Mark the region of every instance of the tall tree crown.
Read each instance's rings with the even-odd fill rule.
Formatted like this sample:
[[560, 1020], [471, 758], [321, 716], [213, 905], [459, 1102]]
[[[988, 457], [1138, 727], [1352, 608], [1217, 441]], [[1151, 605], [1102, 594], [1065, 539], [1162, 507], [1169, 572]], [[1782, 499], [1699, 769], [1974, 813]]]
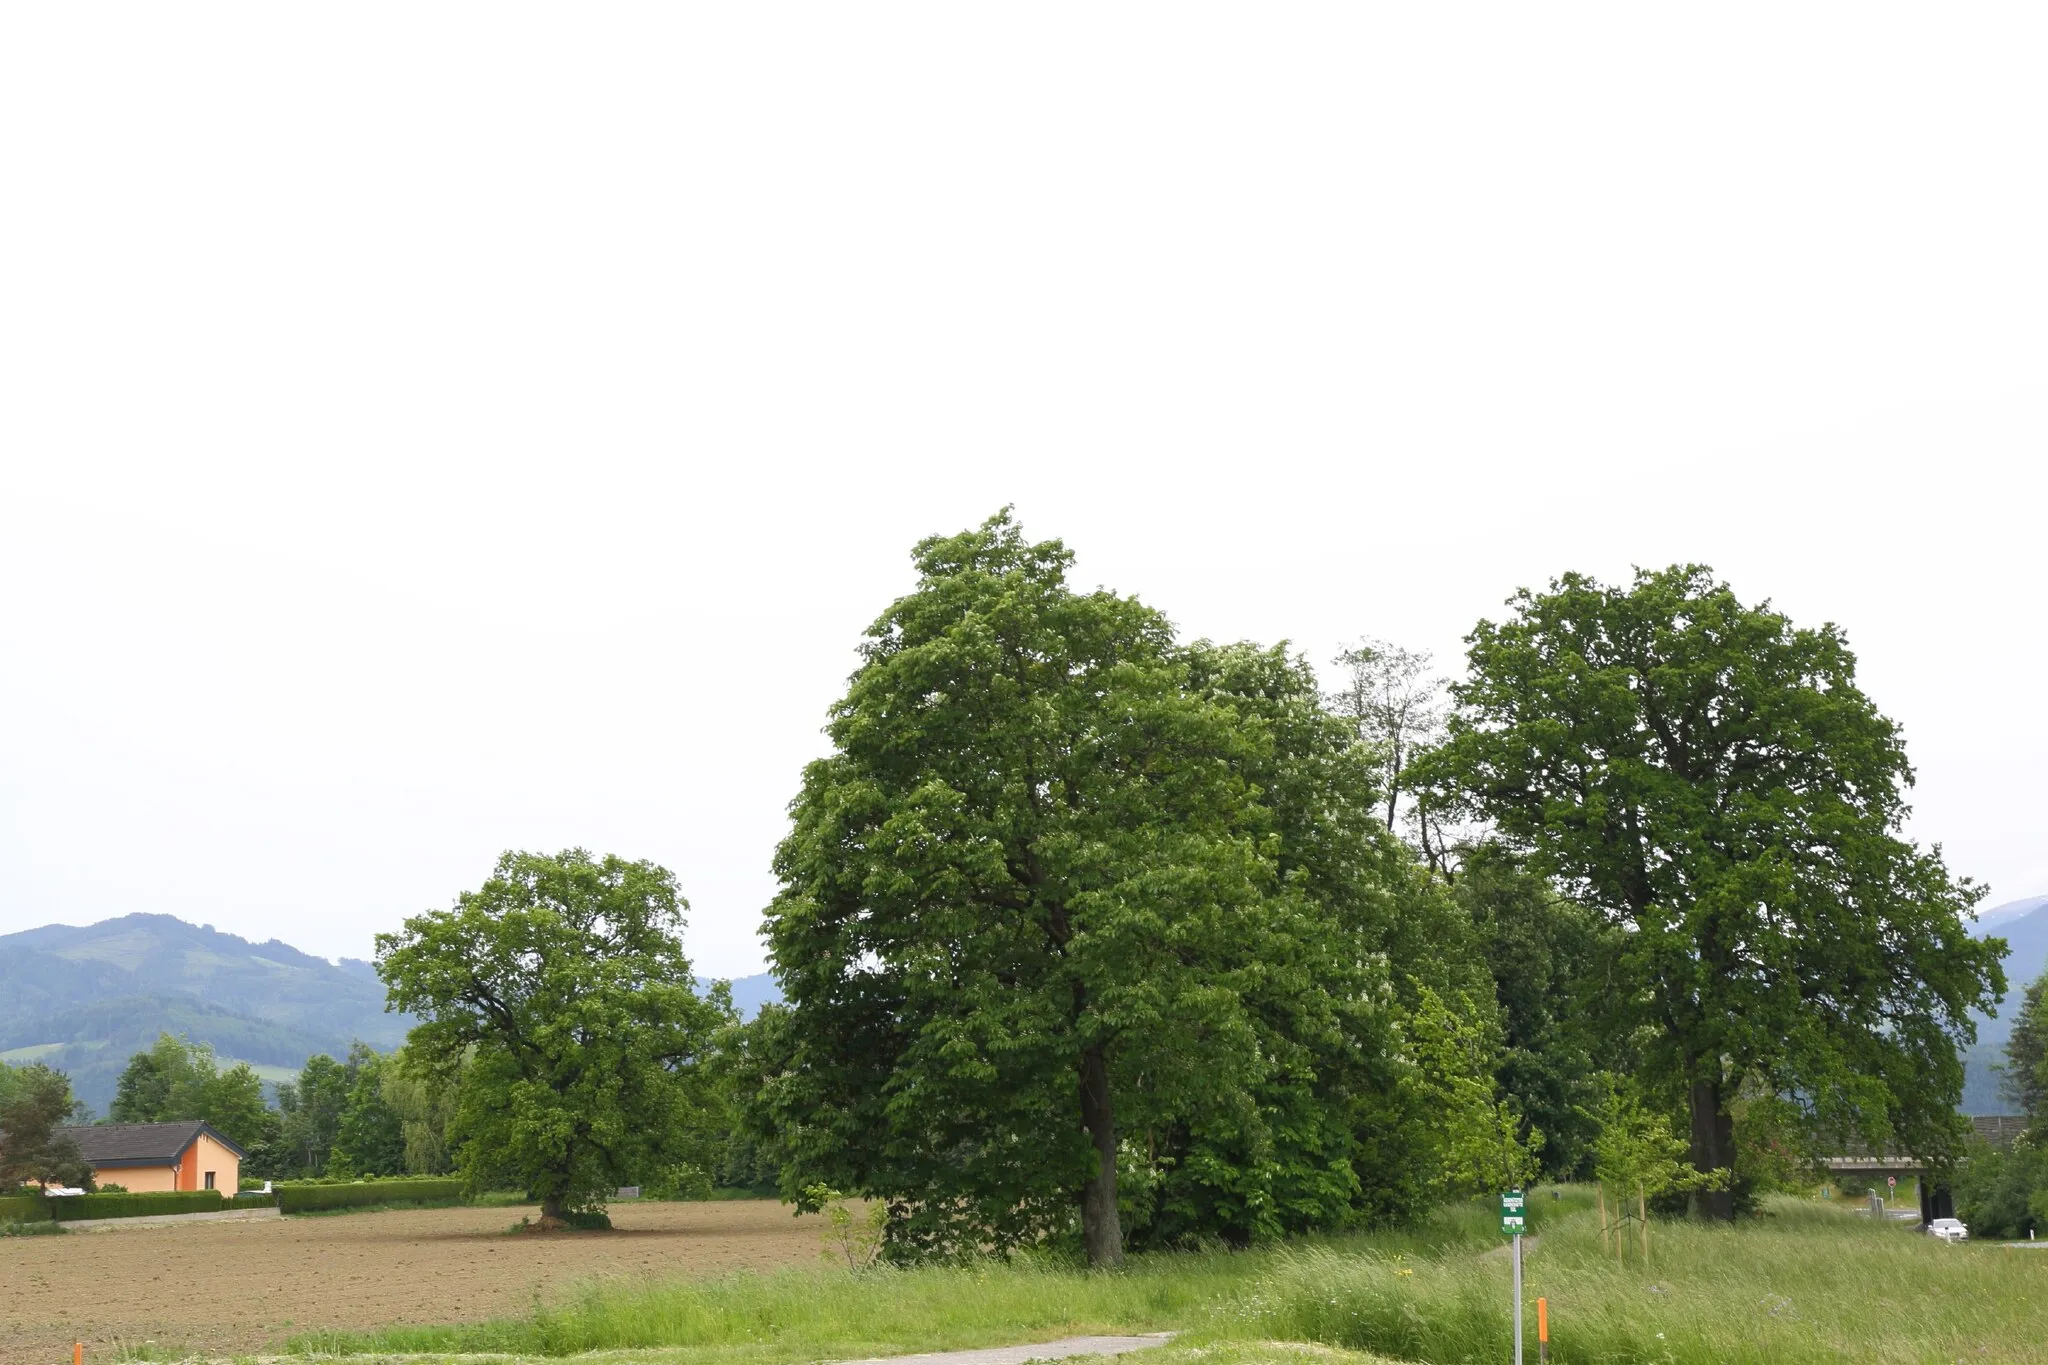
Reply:
[[1455, 688], [1449, 742], [1425, 766], [1574, 895], [1621, 927], [1613, 970], [1627, 984], [1616, 1023], [1655, 1029], [1671, 1072], [1717, 1088], [1750, 1079], [1803, 1098], [1817, 1123], [1883, 1136], [1896, 1129], [1933, 1153], [1948, 1149], [1961, 1074], [1955, 1044], [1973, 1036], [1968, 1012], [1994, 1002], [2003, 987], [1999, 941], [1972, 941], [1963, 922], [1983, 892], [1900, 835], [1912, 774], [1899, 730], [1857, 686], [1854, 657], [1837, 627], [1799, 628], [1768, 606], [1748, 607], [1700, 565], [1639, 572], [1626, 588], [1566, 574], [1545, 593], [1517, 593], [1509, 620], [1481, 623], [1468, 638], [1470, 677]]

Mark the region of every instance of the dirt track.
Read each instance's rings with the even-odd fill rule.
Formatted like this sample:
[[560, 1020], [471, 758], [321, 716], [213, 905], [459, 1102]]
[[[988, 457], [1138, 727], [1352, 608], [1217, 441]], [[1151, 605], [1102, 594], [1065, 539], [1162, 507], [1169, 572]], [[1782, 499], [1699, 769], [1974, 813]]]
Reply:
[[72, 1341], [85, 1342], [88, 1361], [109, 1362], [116, 1344], [213, 1354], [254, 1351], [308, 1330], [476, 1320], [525, 1311], [535, 1299], [591, 1277], [674, 1278], [818, 1263], [820, 1219], [793, 1219], [789, 1208], [770, 1202], [614, 1205], [615, 1233], [516, 1238], [503, 1233], [531, 1209], [445, 1209], [193, 1224], [0, 1239], [0, 1364], [68, 1363]]

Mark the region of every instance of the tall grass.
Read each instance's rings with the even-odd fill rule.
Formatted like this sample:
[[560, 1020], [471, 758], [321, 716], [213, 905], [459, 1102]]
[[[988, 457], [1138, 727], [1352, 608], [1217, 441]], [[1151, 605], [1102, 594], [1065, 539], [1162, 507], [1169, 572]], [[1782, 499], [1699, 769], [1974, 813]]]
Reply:
[[[2048, 1361], [2048, 1256], [1984, 1246], [1948, 1246], [1899, 1227], [1784, 1200], [1764, 1218], [1733, 1227], [1674, 1222], [1654, 1227], [1650, 1262], [1616, 1260], [1600, 1246], [1594, 1222], [1583, 1215], [1561, 1220], [1527, 1259], [1526, 1296], [1548, 1298], [1554, 1363], [1613, 1365], [1781, 1365], [1788, 1362]], [[1313, 1248], [1282, 1253], [1272, 1268], [1209, 1323], [1216, 1335], [1315, 1341], [1438, 1365], [1503, 1360], [1511, 1338], [1511, 1266], [1500, 1257], [1420, 1259]]]
[[[677, 1283], [596, 1282], [564, 1301], [539, 1307], [528, 1316], [464, 1325], [389, 1328], [369, 1333], [317, 1333], [295, 1338], [288, 1349], [307, 1354], [503, 1353], [556, 1356], [606, 1349], [666, 1346], [691, 1348], [692, 1361], [776, 1361], [858, 1357], [1009, 1343], [1069, 1334], [1170, 1330], [1203, 1320], [1236, 1291], [1280, 1263], [1278, 1251], [1235, 1252], [1217, 1250], [1135, 1257], [1121, 1274], [1095, 1274], [1068, 1257], [1038, 1256], [961, 1266], [881, 1267], [855, 1275], [825, 1268]], [[1419, 1257], [1468, 1254], [1487, 1243], [1488, 1213], [1475, 1208], [1451, 1210], [1422, 1227], [1376, 1235], [1370, 1243], [1379, 1253]], [[1331, 1246], [1353, 1246], [1359, 1239], [1338, 1239]]]
[[[602, 1283], [522, 1317], [463, 1326], [397, 1327], [366, 1334], [314, 1334], [291, 1343], [301, 1353], [485, 1353], [546, 1357], [617, 1348], [682, 1347], [693, 1365], [767, 1365], [1023, 1342], [1070, 1334], [1175, 1330], [1184, 1334], [1175, 1353], [1249, 1362], [1282, 1340], [1440, 1365], [1508, 1359], [1511, 1264], [1502, 1256], [1490, 1206], [1449, 1209], [1425, 1227], [1235, 1253], [1220, 1250], [1136, 1257], [1122, 1274], [1095, 1274], [1059, 1258], [851, 1274], [824, 1269], [663, 1284]], [[1556, 1365], [1720, 1365], [1987, 1360], [2048, 1363], [2048, 1254], [1940, 1244], [1903, 1228], [1792, 1200], [1736, 1227], [1656, 1223], [1648, 1265], [1604, 1252], [1584, 1196], [1531, 1199], [1532, 1228], [1542, 1239], [1527, 1261], [1527, 1296], [1548, 1298]]]

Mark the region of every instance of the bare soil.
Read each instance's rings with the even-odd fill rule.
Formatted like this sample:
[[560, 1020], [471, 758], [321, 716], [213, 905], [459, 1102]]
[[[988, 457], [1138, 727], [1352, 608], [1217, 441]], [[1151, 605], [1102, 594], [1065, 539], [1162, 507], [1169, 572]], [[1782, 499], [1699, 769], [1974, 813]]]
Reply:
[[0, 1365], [62, 1365], [74, 1341], [84, 1342], [88, 1362], [109, 1362], [119, 1346], [207, 1356], [254, 1352], [279, 1345], [293, 1335], [321, 1328], [362, 1329], [401, 1323], [449, 1323], [518, 1314], [578, 1282], [604, 1277], [644, 1280], [709, 1277], [737, 1270], [767, 1270], [819, 1261], [821, 1220], [767, 1200], [705, 1203], [624, 1203], [611, 1206], [615, 1231], [508, 1237], [507, 1229], [537, 1208], [451, 1208], [114, 1229], [52, 1236], [0, 1238]]

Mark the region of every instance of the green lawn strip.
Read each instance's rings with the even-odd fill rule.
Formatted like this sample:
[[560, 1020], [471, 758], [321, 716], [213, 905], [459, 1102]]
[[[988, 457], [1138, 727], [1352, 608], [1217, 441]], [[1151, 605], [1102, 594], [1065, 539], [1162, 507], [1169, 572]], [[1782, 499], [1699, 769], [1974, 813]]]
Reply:
[[[1553, 1362], [1671, 1362], [1677, 1365], [1786, 1365], [1820, 1361], [1911, 1362], [1961, 1359], [2048, 1362], [2048, 1268], [1996, 1247], [1948, 1246], [1894, 1224], [1874, 1223], [1793, 1201], [1779, 1201], [1765, 1218], [1730, 1227], [1673, 1222], [1654, 1225], [1649, 1266], [1602, 1251], [1592, 1219], [1582, 1214], [1557, 1221], [1527, 1264], [1527, 1294], [1549, 1299]], [[1501, 1258], [1402, 1259], [1311, 1250], [1285, 1253], [1249, 1295], [1239, 1296], [1207, 1330], [1223, 1336], [1316, 1341], [1427, 1362], [1503, 1359], [1510, 1337], [1510, 1266]]]
[[[1172, 1330], [1183, 1334], [1164, 1354], [1136, 1353], [1128, 1365], [1312, 1365], [1312, 1360], [1381, 1358], [1437, 1364], [1505, 1359], [1510, 1334], [1509, 1261], [1478, 1254], [1496, 1244], [1490, 1208], [1453, 1209], [1424, 1229], [1321, 1240], [1244, 1253], [1218, 1251], [1134, 1257], [1126, 1272], [1096, 1275], [1052, 1258], [850, 1274], [826, 1269], [654, 1285], [596, 1284], [523, 1317], [470, 1325], [304, 1335], [287, 1348], [300, 1354], [433, 1355], [500, 1353], [525, 1359], [610, 1351], [690, 1365], [774, 1365], [1014, 1344], [1074, 1335]], [[2048, 1258], [1986, 1246], [1954, 1246], [1805, 1201], [1776, 1201], [1767, 1216], [1730, 1227], [1667, 1221], [1653, 1225], [1650, 1264], [1604, 1252], [1582, 1198], [1530, 1201], [1542, 1247], [1527, 1259], [1527, 1295], [1549, 1299], [1554, 1363], [1792, 1365], [1810, 1361], [1914, 1362], [1965, 1358], [2048, 1363]], [[1527, 1343], [1533, 1361], [1536, 1323], [1529, 1312]]]
[[[692, 1361], [762, 1365], [1004, 1345], [1070, 1335], [1178, 1330], [1208, 1319], [1217, 1305], [1273, 1267], [1286, 1251], [1213, 1251], [1136, 1256], [1121, 1274], [1092, 1274], [1066, 1258], [1032, 1257], [962, 1266], [879, 1268], [857, 1276], [825, 1268], [645, 1286], [601, 1281], [524, 1316], [463, 1325], [394, 1327], [366, 1333], [319, 1332], [294, 1338], [286, 1348], [294, 1353], [371, 1355], [501, 1353], [540, 1357], [648, 1347], [687, 1347]], [[1490, 1244], [1492, 1212], [1476, 1206], [1448, 1210], [1421, 1228], [1330, 1240], [1330, 1247], [1368, 1246], [1384, 1255], [1468, 1255]]]

